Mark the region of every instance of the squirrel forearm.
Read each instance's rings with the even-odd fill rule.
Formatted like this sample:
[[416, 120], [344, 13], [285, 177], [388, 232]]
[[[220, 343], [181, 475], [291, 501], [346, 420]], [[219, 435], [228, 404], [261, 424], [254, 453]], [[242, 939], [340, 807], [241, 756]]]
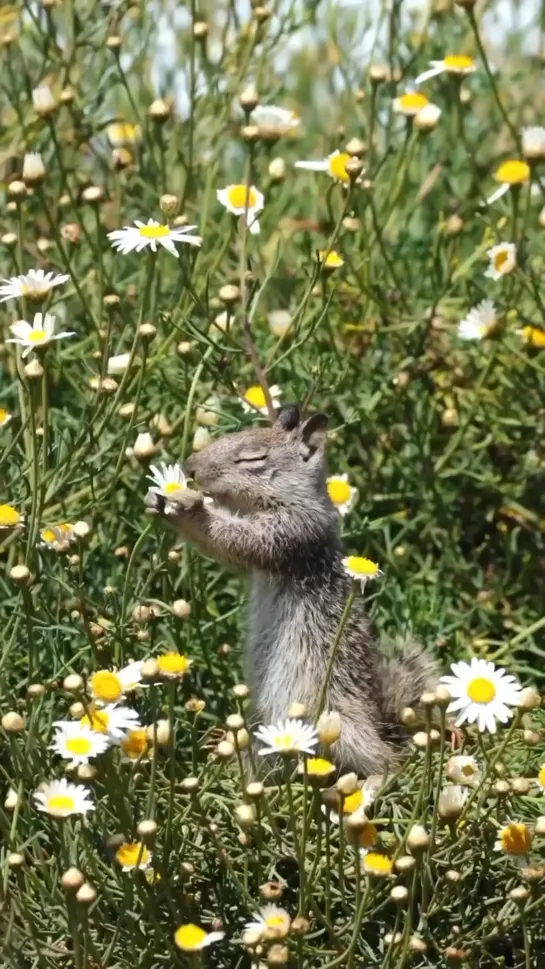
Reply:
[[274, 521], [267, 515], [248, 517], [239, 516], [212, 505], [199, 507], [175, 516], [171, 521], [178, 532], [187, 540], [196, 543], [203, 553], [241, 567], [260, 568], [266, 567], [276, 543]]

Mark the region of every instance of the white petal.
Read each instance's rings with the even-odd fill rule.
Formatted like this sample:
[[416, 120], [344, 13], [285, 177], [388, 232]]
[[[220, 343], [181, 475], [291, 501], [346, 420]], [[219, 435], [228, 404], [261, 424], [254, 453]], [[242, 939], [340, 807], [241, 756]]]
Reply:
[[314, 161], [310, 160], [306, 161], [298, 161], [293, 164], [295, 168], [321, 172], [325, 171], [329, 171], [329, 159], [319, 161], [318, 160]]
[[509, 189], [509, 184], [503, 184], [486, 200], [486, 204], [489, 205], [493, 204], [495, 202], [505, 194], [506, 194]]

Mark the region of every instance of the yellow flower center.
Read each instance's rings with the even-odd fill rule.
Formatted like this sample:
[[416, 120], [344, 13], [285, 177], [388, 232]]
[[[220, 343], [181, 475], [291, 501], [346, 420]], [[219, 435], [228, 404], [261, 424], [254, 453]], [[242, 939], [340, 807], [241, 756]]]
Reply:
[[45, 295], [49, 292], [50, 285], [38, 282], [35, 282], [30, 286], [23, 284], [21, 287], [21, 295], [25, 296], [30, 299], [41, 301]]
[[244, 395], [246, 401], [250, 404], [257, 408], [262, 408], [266, 406], [265, 393], [260, 385], [254, 385], [249, 388]]
[[120, 143], [122, 142], [133, 143], [139, 140], [140, 130], [139, 126], [129, 123], [125, 123], [116, 123], [109, 126], [108, 131], [111, 141]]
[[54, 795], [49, 798], [47, 803], [49, 811], [63, 811], [65, 810], [70, 811], [74, 809], [75, 805], [74, 799], [70, 796], [61, 794]]
[[372, 577], [376, 575], [378, 571], [378, 565], [367, 558], [356, 556], [351, 556], [348, 558], [347, 565], [348, 569], [362, 576], [367, 576]]
[[529, 326], [524, 326], [521, 331], [523, 339], [532, 346], [539, 348], [545, 347], [545, 331]]
[[32, 330], [29, 334], [29, 340], [32, 344], [36, 344], [41, 343], [48, 339], [48, 335], [44, 329], [38, 329]]
[[344, 265], [344, 261], [340, 255], [335, 251], [320, 250], [318, 254], [320, 260], [326, 268], [333, 269], [338, 268]]
[[530, 852], [532, 844], [532, 835], [524, 823], [511, 823], [502, 829], [500, 839], [502, 848], [506, 853], [516, 855], [524, 855]]
[[363, 858], [364, 867], [368, 872], [383, 875], [388, 874], [392, 871], [393, 863], [389, 857], [375, 852], [370, 852]]
[[429, 104], [429, 100], [425, 95], [420, 92], [408, 92], [399, 97], [398, 102], [401, 112], [409, 114], [414, 114]]
[[142, 843], [125, 843], [120, 846], [116, 852], [116, 860], [123, 866], [133, 866], [144, 865], [149, 859], [149, 852]]
[[293, 746], [294, 740], [293, 735], [286, 733], [284, 734], [279, 734], [276, 739], [275, 745], [280, 749], [289, 749]]
[[89, 708], [89, 715], [84, 715], [80, 720], [80, 725], [83, 727], [89, 727], [96, 732], [106, 734], [108, 730], [109, 716], [106, 712], [97, 709]]
[[522, 184], [528, 180], [530, 176], [530, 168], [526, 162], [519, 160], [507, 160], [499, 166], [495, 174], [496, 180], [505, 184], [514, 185]]
[[494, 259], [494, 265], [496, 270], [500, 272], [502, 271], [502, 269], [507, 261], [509, 256], [508, 250], [501, 250], [495, 254]]
[[120, 741], [120, 745], [123, 752], [128, 758], [136, 760], [142, 755], [146, 753], [149, 747], [149, 741], [145, 729], [139, 728], [129, 732], [128, 736]]
[[350, 499], [351, 493], [351, 487], [347, 482], [337, 479], [330, 479], [327, 484], [328, 493], [331, 500], [335, 505], [343, 505]]
[[476, 703], [483, 704], [488, 704], [496, 697], [496, 687], [492, 681], [484, 677], [476, 677], [469, 682], [467, 688], [467, 694], [470, 700]]
[[285, 917], [279, 914], [271, 916], [265, 920], [267, 927], [272, 928], [282, 928], [285, 923]]
[[545, 788], [545, 765], [543, 765], [540, 770], [538, 774], [538, 781], [541, 786]]
[[350, 177], [345, 167], [351, 156], [347, 152], [342, 152], [331, 157], [328, 162], [329, 168], [329, 174], [334, 178], [344, 183], [349, 183]]
[[105, 702], [114, 702], [120, 699], [123, 694], [123, 687], [117, 675], [109, 671], [103, 670], [94, 674], [91, 679], [91, 689], [95, 697]]
[[2, 426], [6, 422], [9, 417], [9, 412], [5, 409], [0, 407], [0, 426]]
[[359, 836], [359, 845], [364, 848], [368, 849], [375, 846], [378, 838], [378, 834], [376, 826], [372, 822], [368, 822], [361, 830]]
[[443, 63], [446, 69], [455, 72], [463, 72], [469, 70], [473, 67], [473, 58], [467, 55], [448, 55], [443, 59]]
[[48, 543], [52, 543], [56, 542], [57, 538], [55, 531], [51, 528], [44, 528], [41, 532], [41, 536], [42, 540]]
[[257, 196], [253, 188], [241, 184], [237, 184], [230, 187], [227, 192], [227, 197], [230, 205], [234, 208], [238, 208], [242, 209], [247, 208], [249, 210], [255, 207], [257, 203]]
[[324, 777], [330, 775], [335, 770], [335, 766], [329, 761], [323, 758], [309, 758], [307, 761], [307, 769], [310, 776]]
[[175, 941], [179, 948], [186, 951], [192, 951], [201, 948], [207, 934], [202, 928], [190, 923], [182, 926], [175, 932]]
[[170, 234], [170, 229], [168, 225], [147, 225], [139, 228], [139, 234], [143, 237], [149, 239], [154, 239], [168, 237]]
[[169, 652], [161, 656], [157, 657], [157, 664], [160, 672], [168, 674], [182, 675], [189, 669], [189, 661], [184, 655], [173, 652]]
[[364, 799], [363, 794], [361, 789], [358, 790], [344, 798], [343, 805], [343, 814], [350, 814], [362, 807]]
[[89, 739], [84, 737], [79, 737], [70, 737], [66, 739], [66, 750], [73, 755], [88, 755], [92, 749], [92, 745]]
[[8, 504], [2, 504], [0, 507], [0, 528], [13, 527], [19, 525], [21, 521], [21, 517], [14, 507]]
[[183, 485], [178, 482], [167, 482], [164, 486], [164, 494], [169, 495], [179, 492], [183, 490]]

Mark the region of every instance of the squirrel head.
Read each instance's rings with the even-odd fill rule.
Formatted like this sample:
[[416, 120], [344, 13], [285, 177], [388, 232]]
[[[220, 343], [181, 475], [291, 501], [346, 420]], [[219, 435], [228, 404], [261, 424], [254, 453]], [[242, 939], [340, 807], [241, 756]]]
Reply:
[[233, 511], [249, 512], [266, 508], [308, 506], [313, 502], [324, 500], [329, 504], [326, 483], [325, 443], [327, 416], [319, 412], [301, 421], [298, 405], [287, 405], [279, 410], [275, 423], [270, 427], [254, 428], [226, 435], [212, 442], [200, 452], [192, 454], [185, 463], [185, 469], [205, 493]]

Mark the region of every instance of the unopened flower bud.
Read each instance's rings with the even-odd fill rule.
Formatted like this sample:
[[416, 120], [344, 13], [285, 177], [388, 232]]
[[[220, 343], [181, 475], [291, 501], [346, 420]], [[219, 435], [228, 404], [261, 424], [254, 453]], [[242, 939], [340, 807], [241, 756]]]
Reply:
[[88, 537], [91, 531], [91, 527], [85, 520], [75, 521], [73, 528], [73, 533], [78, 539], [82, 540]]
[[245, 792], [247, 796], [253, 799], [259, 799], [263, 795], [264, 791], [264, 787], [262, 783], [258, 781], [253, 781], [248, 784]]
[[236, 684], [233, 688], [233, 692], [234, 696], [240, 699], [247, 699], [250, 695], [250, 691], [249, 687], [245, 684]]
[[186, 619], [190, 616], [191, 612], [191, 607], [190, 603], [183, 599], [176, 599], [172, 604], [171, 609], [173, 614], [178, 618], [182, 619]]
[[172, 113], [172, 104], [168, 101], [162, 98], [153, 100], [148, 109], [148, 115], [156, 124], [164, 124]]
[[286, 165], [285, 160], [281, 157], [275, 157], [269, 164], [268, 171], [270, 178], [274, 181], [281, 181], [285, 179], [286, 175]]
[[520, 710], [529, 711], [540, 706], [541, 700], [540, 695], [536, 688], [532, 686], [520, 690], [518, 705]]
[[443, 685], [441, 685], [436, 688], [435, 693], [435, 702], [439, 708], [444, 709], [450, 704], [451, 700], [451, 694], [449, 688]]
[[137, 832], [144, 843], [149, 846], [154, 843], [158, 828], [157, 823], [151, 819], [143, 819], [137, 826]]
[[17, 585], [21, 587], [26, 587], [31, 584], [32, 578], [30, 571], [26, 565], [23, 564], [17, 565], [11, 568], [9, 575], [10, 579]]
[[407, 727], [412, 727], [416, 725], [419, 721], [416, 713], [413, 708], [409, 707], [404, 707], [401, 712], [401, 716], [400, 718], [403, 725]]
[[8, 854], [7, 859], [8, 867], [13, 870], [21, 868], [25, 865], [25, 856], [21, 853], [17, 852], [13, 852]]
[[85, 882], [79, 889], [76, 894], [76, 900], [83, 905], [90, 905], [96, 900], [97, 896], [96, 890], [89, 883]]
[[66, 891], [78, 891], [84, 883], [85, 879], [83, 873], [75, 867], [71, 867], [64, 872], [61, 878], [61, 884]]
[[396, 859], [394, 865], [396, 869], [399, 873], [406, 873], [412, 870], [415, 866], [415, 860], [412, 856], [408, 855], [402, 855]]
[[222, 741], [216, 746], [215, 751], [219, 759], [223, 761], [228, 761], [234, 756], [235, 750], [234, 744], [226, 740]]
[[359, 787], [359, 781], [356, 773], [352, 772], [340, 777], [337, 781], [335, 786], [337, 791], [345, 797], [347, 797], [355, 793]]
[[410, 830], [407, 839], [407, 846], [414, 854], [418, 854], [428, 849], [430, 842], [430, 836], [424, 827], [418, 824], [414, 824]]
[[248, 85], [242, 92], [239, 97], [239, 102], [244, 111], [248, 114], [255, 109], [259, 102], [259, 96], [256, 87], [253, 85]]
[[25, 726], [25, 722], [23, 717], [14, 711], [10, 711], [3, 716], [1, 720], [1, 725], [6, 733], [18, 733], [24, 730]]
[[97, 771], [96, 767], [90, 764], [79, 764], [77, 770], [77, 779], [87, 782], [92, 781], [96, 777]]
[[78, 674], [70, 674], [63, 679], [63, 689], [68, 692], [76, 694], [82, 691], [84, 686], [84, 679]]
[[251, 827], [256, 823], [257, 817], [255, 806], [252, 804], [243, 804], [235, 807], [235, 817], [238, 824], [242, 827]]
[[288, 710], [288, 717], [294, 719], [304, 719], [307, 714], [307, 709], [306, 705], [298, 702], [293, 702], [290, 706]]
[[180, 205], [180, 201], [177, 195], [167, 193], [162, 195], [160, 199], [160, 208], [167, 217], [171, 217], [177, 214]]
[[341, 722], [340, 715], [335, 711], [321, 714], [318, 720], [316, 727], [317, 732], [320, 742], [325, 744], [330, 745], [337, 741], [341, 735]]
[[229, 284], [224, 284], [219, 291], [219, 298], [227, 305], [233, 304], [239, 301], [241, 296], [240, 290], [237, 285]]

